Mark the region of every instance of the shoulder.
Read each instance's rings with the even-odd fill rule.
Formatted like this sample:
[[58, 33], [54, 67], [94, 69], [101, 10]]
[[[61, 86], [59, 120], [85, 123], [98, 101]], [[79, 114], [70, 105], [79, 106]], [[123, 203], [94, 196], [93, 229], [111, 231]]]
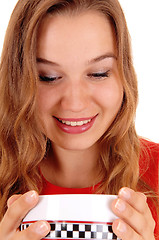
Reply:
[[140, 139], [140, 150], [141, 148], [140, 155], [141, 160], [143, 158], [148, 158], [148, 157], [152, 160], [156, 162], [156, 163], [159, 162], [159, 143], [155, 143], [147, 140], [145, 139]]
[[158, 174], [159, 170], [159, 144], [157, 143], [152, 142], [145, 139], [140, 139], [140, 150], [141, 148], [140, 155], [140, 159], [139, 163], [140, 167], [140, 177], [147, 183], [156, 190], [158, 190], [158, 182], [159, 178]]
[[141, 147], [144, 146], [153, 150], [154, 148], [154, 150], [158, 150], [159, 152], [159, 143], [156, 143], [144, 138], [140, 138]]

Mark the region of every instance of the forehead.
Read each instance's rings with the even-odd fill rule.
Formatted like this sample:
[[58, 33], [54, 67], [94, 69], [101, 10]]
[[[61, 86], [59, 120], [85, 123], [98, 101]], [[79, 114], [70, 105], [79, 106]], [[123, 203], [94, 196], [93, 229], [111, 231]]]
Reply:
[[40, 26], [38, 34], [37, 51], [38, 57], [43, 57], [47, 59], [53, 56], [65, 59], [72, 54], [77, 57], [78, 56], [79, 58], [87, 56], [91, 58], [107, 52], [111, 52], [115, 54], [116, 47], [115, 40], [115, 36], [113, 28], [108, 18], [101, 13], [94, 11], [89, 11], [74, 15], [60, 14], [52, 15], [48, 15], [42, 22]]

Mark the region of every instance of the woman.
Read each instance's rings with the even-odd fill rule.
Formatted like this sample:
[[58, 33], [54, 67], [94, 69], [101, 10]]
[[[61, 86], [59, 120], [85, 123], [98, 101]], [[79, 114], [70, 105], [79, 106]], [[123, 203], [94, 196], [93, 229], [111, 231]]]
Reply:
[[[157, 223], [156, 199], [158, 188], [157, 181], [157, 165], [154, 169], [154, 164], [158, 164], [159, 156], [159, 145], [140, 139], [135, 132], [134, 121], [138, 97], [136, 78], [132, 63], [128, 31], [123, 13], [117, 0], [68, 0], [20, 0], [17, 4], [11, 17], [6, 36], [1, 59], [0, 75], [1, 83], [0, 109], [1, 129], [0, 137], [1, 151], [0, 181], [1, 185], [0, 208], [1, 217], [0, 230], [0, 239], [42, 239], [50, 230], [49, 223], [42, 221], [35, 223], [22, 232], [16, 231], [26, 213], [38, 203], [38, 194], [77, 193], [87, 193], [118, 194], [118, 199], [113, 202], [112, 209], [119, 219], [113, 222], [113, 231], [122, 240], [155, 239], [154, 230], [155, 226], [154, 217]], [[148, 206], [145, 192], [151, 192]], [[149, 181], [152, 168], [153, 172], [154, 182]], [[155, 203], [151, 203], [153, 198]], [[157, 235], [157, 226], [155, 231]]]

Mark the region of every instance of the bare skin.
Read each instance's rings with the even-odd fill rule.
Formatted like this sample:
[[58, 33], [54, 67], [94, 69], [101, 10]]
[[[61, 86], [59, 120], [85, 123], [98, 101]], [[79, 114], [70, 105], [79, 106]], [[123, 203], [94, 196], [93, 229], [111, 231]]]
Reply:
[[20, 232], [17, 230], [22, 220], [29, 210], [33, 208], [38, 202], [38, 195], [35, 191], [31, 191], [23, 195], [15, 195], [11, 197], [8, 201], [8, 209], [5, 215], [0, 224], [0, 239], [3, 240], [32, 240], [30, 239], [38, 240], [44, 238], [50, 230], [50, 226], [47, 222], [43, 221], [41, 221], [37, 222], [24, 231]]
[[[117, 65], [115, 39], [113, 30], [109, 21], [102, 15], [97, 12], [89, 12], [86, 14], [82, 13], [76, 16], [70, 17], [67, 15], [60, 15], [48, 17], [44, 20], [40, 28], [38, 37], [37, 58], [37, 66], [41, 80], [38, 85], [37, 98], [37, 108], [39, 116], [43, 124], [43, 133], [50, 139], [53, 152], [50, 151], [48, 158], [44, 159], [41, 164], [41, 170], [44, 176], [51, 182], [60, 186], [79, 188], [92, 186], [95, 178], [96, 183], [102, 180], [98, 178], [100, 170], [99, 165], [99, 150], [98, 141], [108, 128], [116, 116], [121, 106], [123, 99], [123, 89]], [[69, 128], [68, 124], [59, 124], [63, 126], [61, 128], [57, 123], [57, 118], [73, 124], [81, 123], [81, 119], [94, 119], [92, 126], [84, 131], [77, 126]], [[83, 124], [81, 128], [87, 126]], [[68, 128], [68, 132], [64, 130]]]

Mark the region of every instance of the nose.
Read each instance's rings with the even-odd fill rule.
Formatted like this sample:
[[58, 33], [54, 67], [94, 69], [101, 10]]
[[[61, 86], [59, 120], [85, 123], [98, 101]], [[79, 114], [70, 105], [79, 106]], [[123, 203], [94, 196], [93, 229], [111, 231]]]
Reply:
[[73, 112], [81, 112], [85, 110], [88, 106], [90, 97], [89, 96], [89, 89], [86, 83], [83, 82], [85, 81], [75, 81], [71, 80], [73, 81], [69, 81], [65, 87], [65, 89], [62, 96], [61, 102], [61, 106], [63, 110], [65, 110]]

